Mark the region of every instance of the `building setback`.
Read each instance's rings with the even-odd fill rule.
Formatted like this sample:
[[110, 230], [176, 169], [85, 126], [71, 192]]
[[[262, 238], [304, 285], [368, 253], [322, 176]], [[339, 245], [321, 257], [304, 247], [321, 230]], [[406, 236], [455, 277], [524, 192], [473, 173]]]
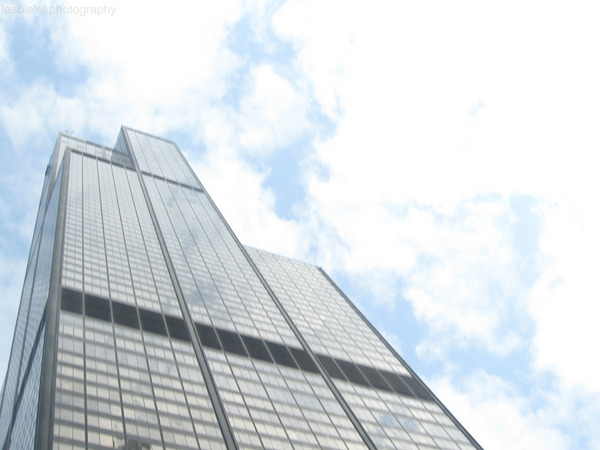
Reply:
[[320, 268], [241, 245], [174, 143], [123, 126], [114, 149], [60, 134], [46, 173], [22, 294], [8, 369], [2, 393], [0, 416], [0, 442], [4, 449], [118, 448], [122, 449], [349, 448], [464, 449], [481, 448]]

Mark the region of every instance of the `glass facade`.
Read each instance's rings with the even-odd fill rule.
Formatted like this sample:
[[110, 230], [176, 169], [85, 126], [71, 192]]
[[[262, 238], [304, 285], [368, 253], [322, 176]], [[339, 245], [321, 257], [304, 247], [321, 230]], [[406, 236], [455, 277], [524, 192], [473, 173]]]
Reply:
[[113, 149], [60, 134], [47, 170], [2, 397], [0, 416], [0, 440], [4, 448], [177, 449], [216, 448], [434, 448], [463, 449], [480, 447], [320, 269], [311, 265], [242, 246], [174, 143], [123, 127]]

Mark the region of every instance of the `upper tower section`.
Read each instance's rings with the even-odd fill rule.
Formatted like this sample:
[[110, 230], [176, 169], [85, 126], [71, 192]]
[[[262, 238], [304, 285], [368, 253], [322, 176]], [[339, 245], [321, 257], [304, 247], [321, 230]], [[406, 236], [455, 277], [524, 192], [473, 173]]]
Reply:
[[170, 141], [160, 138], [138, 131], [126, 127], [122, 127], [114, 149], [123, 154], [132, 155], [136, 159], [141, 172], [146, 175], [150, 175], [191, 187], [200, 189], [201, 187], [191, 168], [181, 153], [176, 144]]

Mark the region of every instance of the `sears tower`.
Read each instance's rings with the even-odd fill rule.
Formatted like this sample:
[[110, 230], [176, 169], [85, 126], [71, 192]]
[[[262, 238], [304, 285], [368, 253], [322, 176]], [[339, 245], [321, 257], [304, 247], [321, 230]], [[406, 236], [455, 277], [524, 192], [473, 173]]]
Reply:
[[0, 440], [3, 449], [65, 449], [330, 448], [473, 449], [478, 444], [319, 267], [243, 246], [235, 235], [174, 143], [123, 127], [113, 149], [60, 134], [46, 172], [1, 401]]

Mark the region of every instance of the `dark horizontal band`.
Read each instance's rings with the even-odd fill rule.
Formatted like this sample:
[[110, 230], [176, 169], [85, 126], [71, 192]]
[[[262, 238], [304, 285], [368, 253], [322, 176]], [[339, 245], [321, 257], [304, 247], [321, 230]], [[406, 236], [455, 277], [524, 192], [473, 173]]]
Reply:
[[[89, 317], [135, 329], [141, 329], [146, 332], [170, 337], [177, 340], [190, 342], [190, 336], [182, 318], [163, 314], [135, 306], [66, 288], [62, 288], [61, 309]], [[302, 349], [215, 327], [209, 324], [194, 322], [202, 346], [223, 351], [312, 373], [318, 373], [318, 369], [308, 353]], [[316, 353], [317, 359], [331, 378], [419, 399], [432, 401], [430, 394], [412, 377]]]

